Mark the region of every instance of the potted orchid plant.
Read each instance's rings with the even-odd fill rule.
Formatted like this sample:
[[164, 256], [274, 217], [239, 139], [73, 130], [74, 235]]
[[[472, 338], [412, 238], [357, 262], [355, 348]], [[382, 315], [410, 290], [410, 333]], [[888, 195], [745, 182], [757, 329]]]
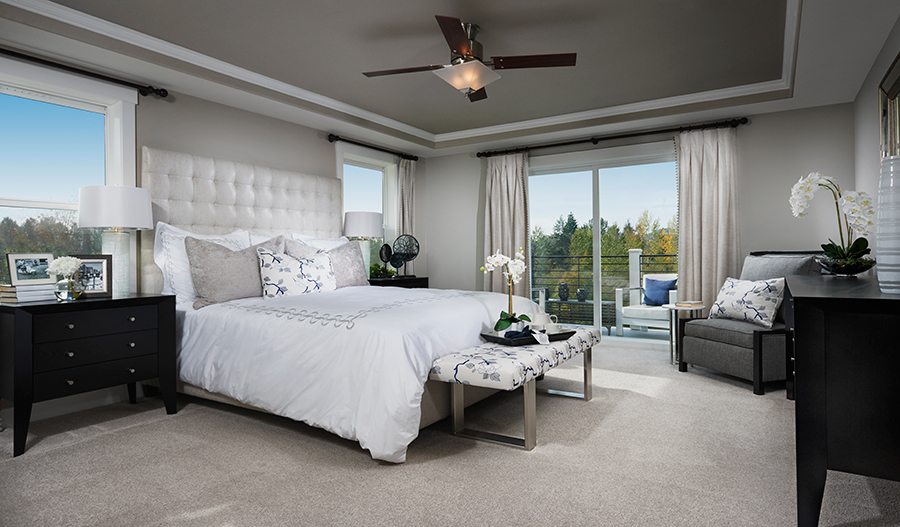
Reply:
[[513, 311], [513, 285], [520, 282], [526, 268], [524, 252], [522, 248], [520, 248], [513, 258], [500, 254], [499, 250], [494, 254], [487, 257], [485, 265], [480, 269], [486, 274], [497, 269], [502, 269], [508, 285], [509, 305], [508, 311], [501, 311], [501, 315], [494, 327], [494, 331], [501, 331], [509, 327], [522, 321], [531, 321], [527, 315], [516, 315]]
[[815, 192], [822, 188], [830, 191], [835, 203], [838, 225], [839, 243], [829, 238], [829, 243], [821, 245], [825, 256], [818, 261], [827, 270], [839, 275], [854, 275], [868, 270], [877, 263], [874, 259], [864, 257], [871, 252], [866, 237], [871, 234], [871, 229], [874, 224], [875, 210], [873, 199], [864, 191], [852, 191], [842, 192], [839, 185], [832, 179], [817, 172], [813, 172], [802, 178], [792, 187], [790, 202], [793, 215], [797, 217], [803, 217]]

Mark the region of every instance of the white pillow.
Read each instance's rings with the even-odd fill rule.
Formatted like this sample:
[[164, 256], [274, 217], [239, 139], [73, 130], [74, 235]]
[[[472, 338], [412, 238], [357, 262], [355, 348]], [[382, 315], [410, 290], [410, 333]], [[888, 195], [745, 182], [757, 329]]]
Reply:
[[779, 306], [782, 302], [784, 289], [784, 277], [758, 281], [740, 280], [728, 277], [720, 290], [716, 300], [710, 311], [709, 318], [725, 318], [750, 322], [767, 328], [771, 328]]
[[232, 250], [239, 250], [250, 247], [248, 231], [237, 230], [228, 234], [205, 235], [197, 234], [172, 226], [163, 222], [158, 222], [156, 226], [154, 248], [154, 261], [162, 271], [164, 280], [162, 294], [176, 294], [176, 302], [193, 301], [196, 297], [193, 286], [190, 267], [183, 239], [188, 236], [222, 245]]
[[270, 299], [290, 295], [313, 293], [336, 290], [335, 278], [330, 259], [326, 253], [316, 253], [304, 258], [296, 259], [282, 252], [278, 252], [260, 247], [257, 251], [260, 268], [260, 277], [263, 289], [263, 298]]
[[272, 235], [257, 233], [248, 230], [249, 239], [251, 245], [256, 245], [268, 241], [277, 237], [277, 235]]
[[301, 241], [306, 244], [321, 250], [329, 250], [349, 242], [349, 239], [343, 236], [332, 239], [321, 239], [296, 233], [292, 234], [293, 239]]

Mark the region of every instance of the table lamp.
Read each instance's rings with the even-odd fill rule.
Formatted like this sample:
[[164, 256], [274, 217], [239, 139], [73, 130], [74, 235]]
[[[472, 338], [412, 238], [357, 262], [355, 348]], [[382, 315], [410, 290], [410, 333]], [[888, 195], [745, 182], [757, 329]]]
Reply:
[[371, 250], [369, 238], [379, 238], [383, 237], [383, 213], [358, 211], [345, 212], [344, 229], [344, 236], [351, 238], [361, 238], [360, 242], [367, 275], [368, 277], [370, 268], [371, 256]]
[[120, 186], [84, 186], [79, 189], [79, 201], [78, 228], [102, 230], [102, 251], [113, 254], [113, 296], [127, 296], [130, 292], [130, 255], [131, 251], [130, 230], [153, 229], [150, 190], [141, 188]]

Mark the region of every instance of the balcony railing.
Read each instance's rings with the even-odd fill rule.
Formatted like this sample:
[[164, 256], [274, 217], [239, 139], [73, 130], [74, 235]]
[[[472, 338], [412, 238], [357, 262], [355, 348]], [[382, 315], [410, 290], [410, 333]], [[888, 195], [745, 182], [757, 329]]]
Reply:
[[[530, 268], [532, 288], [544, 290], [547, 313], [556, 314], [560, 323], [592, 325], [594, 318], [594, 306], [595, 302], [593, 284], [593, 256], [533, 256]], [[600, 302], [601, 307], [602, 325], [608, 328], [615, 324], [615, 289], [629, 286], [629, 260], [627, 255], [600, 255], [601, 277]], [[640, 255], [641, 276], [647, 273], [670, 273], [677, 272], [677, 255]]]

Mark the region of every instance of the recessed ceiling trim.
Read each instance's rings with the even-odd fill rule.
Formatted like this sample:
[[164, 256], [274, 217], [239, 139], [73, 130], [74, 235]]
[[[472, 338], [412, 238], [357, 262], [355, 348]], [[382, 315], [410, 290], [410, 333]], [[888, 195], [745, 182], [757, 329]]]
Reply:
[[476, 128], [440, 134], [435, 134], [380, 115], [254, 72], [133, 30], [46, 0], [0, 0], [3, 3], [156, 53], [174, 58], [192, 65], [357, 118], [430, 142], [434, 148], [439, 148], [441, 144], [555, 126], [576, 125], [580, 122], [737, 98], [782, 91], [788, 94], [792, 92], [799, 35], [801, 0], [786, 0], [786, 9], [783, 60], [781, 78], [777, 80], [617, 106], [480, 128]]
[[380, 115], [251, 71], [182, 47], [46, 0], [0, 0], [0, 2], [107, 37], [157, 53], [227, 76], [359, 118], [429, 141], [434, 141], [434, 134]]

